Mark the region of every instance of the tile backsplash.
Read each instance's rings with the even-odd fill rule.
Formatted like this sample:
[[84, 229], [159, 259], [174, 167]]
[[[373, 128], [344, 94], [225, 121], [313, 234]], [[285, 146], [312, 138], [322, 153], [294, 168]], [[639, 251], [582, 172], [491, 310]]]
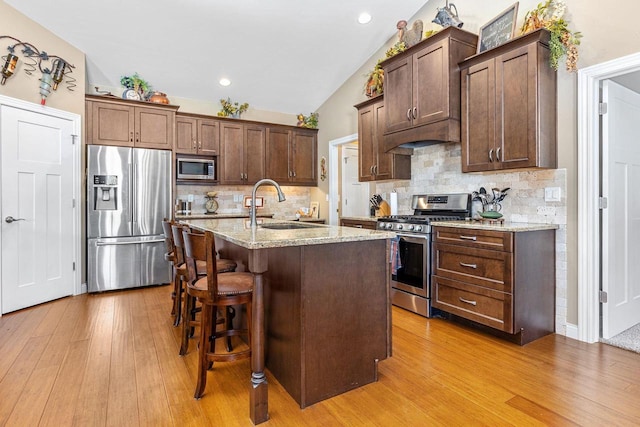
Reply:
[[[415, 149], [412, 158], [412, 180], [382, 182], [375, 185], [375, 193], [381, 194], [384, 200], [389, 200], [389, 193], [395, 190], [398, 194], [398, 214], [412, 214], [411, 198], [414, 194], [437, 193], [470, 193], [478, 190], [482, 186], [490, 192], [493, 187], [501, 189], [509, 187], [508, 196], [501, 202], [504, 218], [508, 221], [534, 223], [557, 224], [559, 228], [556, 233], [556, 332], [566, 335], [566, 321], [567, 303], [566, 298], [567, 276], [566, 236], [567, 220], [567, 176], [566, 169], [539, 169], [470, 173], [461, 173], [461, 143], [443, 143]], [[560, 188], [560, 202], [545, 202], [545, 190], [548, 187]], [[472, 211], [481, 210], [480, 202], [474, 202]]]
[[[248, 214], [248, 209], [243, 206], [244, 196], [250, 197], [252, 192], [252, 186], [226, 186], [178, 185], [174, 199], [187, 200], [189, 195], [193, 195], [192, 214], [205, 214], [206, 192], [217, 191], [218, 213], [233, 214]], [[287, 199], [283, 202], [278, 202], [277, 193], [273, 186], [260, 186], [256, 195], [264, 198], [264, 206], [257, 211], [261, 214], [273, 214], [274, 218], [293, 218], [298, 208], [310, 207], [310, 191], [309, 187], [285, 186], [280, 186]]]

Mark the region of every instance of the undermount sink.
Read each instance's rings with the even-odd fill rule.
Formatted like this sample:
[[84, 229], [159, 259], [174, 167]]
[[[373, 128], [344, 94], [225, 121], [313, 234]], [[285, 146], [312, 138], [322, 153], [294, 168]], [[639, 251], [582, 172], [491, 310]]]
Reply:
[[262, 228], [268, 229], [283, 230], [295, 229], [312, 228], [317, 227], [314, 225], [299, 223], [266, 223], [259, 226]]

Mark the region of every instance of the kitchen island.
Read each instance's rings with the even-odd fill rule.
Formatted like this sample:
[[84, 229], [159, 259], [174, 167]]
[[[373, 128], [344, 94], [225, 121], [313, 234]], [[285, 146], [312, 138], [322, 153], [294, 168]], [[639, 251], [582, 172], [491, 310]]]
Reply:
[[234, 259], [238, 264], [238, 270], [251, 271], [255, 276], [252, 341], [250, 415], [256, 425], [268, 419], [267, 385], [264, 374], [265, 365], [302, 408], [322, 400], [377, 380], [377, 362], [391, 355], [391, 316], [389, 294], [389, 240], [394, 234], [379, 231], [263, 219], [261, 224], [252, 228], [246, 219], [227, 219], [222, 220], [192, 220], [183, 222], [197, 229], [212, 231], [216, 238], [216, 248], [223, 257]]

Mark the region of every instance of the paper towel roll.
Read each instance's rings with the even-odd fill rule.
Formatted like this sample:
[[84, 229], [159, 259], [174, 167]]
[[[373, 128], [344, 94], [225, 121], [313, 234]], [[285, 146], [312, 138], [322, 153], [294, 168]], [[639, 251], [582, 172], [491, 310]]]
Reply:
[[390, 211], [391, 215], [397, 215], [398, 213], [398, 206], [397, 193], [395, 192], [391, 192], [390, 195]]

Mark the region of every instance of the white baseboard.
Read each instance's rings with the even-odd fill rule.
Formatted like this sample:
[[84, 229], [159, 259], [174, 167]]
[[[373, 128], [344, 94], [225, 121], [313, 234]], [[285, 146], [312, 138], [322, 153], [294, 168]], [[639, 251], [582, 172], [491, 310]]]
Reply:
[[577, 325], [575, 325], [567, 323], [566, 326], [566, 337], [578, 340], [578, 329]]

